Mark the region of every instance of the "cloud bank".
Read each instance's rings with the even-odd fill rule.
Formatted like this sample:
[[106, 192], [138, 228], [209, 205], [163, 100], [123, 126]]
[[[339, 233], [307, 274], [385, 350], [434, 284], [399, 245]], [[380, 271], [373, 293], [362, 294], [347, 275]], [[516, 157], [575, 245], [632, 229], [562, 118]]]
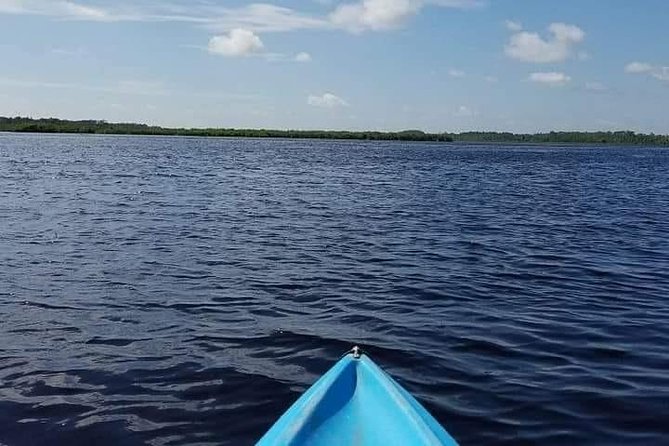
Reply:
[[87, 6], [80, 2], [65, 0], [0, 0], [0, 13], [45, 15], [68, 19], [87, 20], [164, 22], [185, 22], [199, 25], [215, 33], [225, 33], [237, 28], [247, 29], [257, 33], [294, 31], [305, 29], [340, 29], [356, 32], [368, 30], [382, 31], [399, 27], [426, 6], [463, 9], [483, 6], [482, 0], [362, 0], [340, 4], [328, 14], [321, 16], [304, 13], [291, 8], [267, 3], [255, 3], [234, 7], [217, 5], [211, 2], [188, 2], [184, 0], [168, 2], [160, 2], [145, 0], [122, 0], [114, 2], [104, 8]]

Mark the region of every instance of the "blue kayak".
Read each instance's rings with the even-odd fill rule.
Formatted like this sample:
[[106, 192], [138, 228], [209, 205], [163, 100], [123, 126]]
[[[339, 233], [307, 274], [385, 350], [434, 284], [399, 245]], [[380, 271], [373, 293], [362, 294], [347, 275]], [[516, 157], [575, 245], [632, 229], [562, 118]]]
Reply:
[[318, 445], [392, 446], [435, 445], [457, 446], [456, 442], [419, 402], [356, 347], [340, 360], [293, 404], [258, 442], [256, 446], [295, 446]]

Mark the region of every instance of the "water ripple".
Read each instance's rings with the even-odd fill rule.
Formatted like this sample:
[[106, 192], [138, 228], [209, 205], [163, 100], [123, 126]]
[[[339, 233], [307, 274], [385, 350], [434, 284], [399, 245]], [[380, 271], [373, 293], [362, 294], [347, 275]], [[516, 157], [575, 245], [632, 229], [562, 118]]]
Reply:
[[462, 444], [665, 444], [669, 434], [669, 324], [669, 153], [666, 149], [414, 144], [386, 142], [117, 137], [0, 134], [0, 444], [251, 445], [289, 405], [350, 346], [357, 342], [431, 410]]

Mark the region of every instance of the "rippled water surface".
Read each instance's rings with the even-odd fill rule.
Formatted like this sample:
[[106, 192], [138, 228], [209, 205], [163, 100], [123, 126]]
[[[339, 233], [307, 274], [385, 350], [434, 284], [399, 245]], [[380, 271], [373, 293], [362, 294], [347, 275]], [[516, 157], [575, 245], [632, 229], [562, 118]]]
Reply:
[[116, 445], [251, 445], [292, 402], [354, 343], [360, 343], [376, 361], [408, 388], [463, 445], [534, 444], [667, 444], [669, 440], [669, 150], [646, 148], [408, 144], [404, 143], [30, 135], [0, 135], [0, 445]]

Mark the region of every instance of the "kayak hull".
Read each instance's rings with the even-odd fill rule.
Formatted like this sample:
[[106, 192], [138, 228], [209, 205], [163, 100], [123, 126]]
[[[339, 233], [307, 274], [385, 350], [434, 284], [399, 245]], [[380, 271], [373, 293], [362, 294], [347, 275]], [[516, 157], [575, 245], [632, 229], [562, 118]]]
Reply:
[[456, 442], [426, 410], [421, 404], [365, 355], [348, 354], [338, 362], [297, 400], [259, 441], [256, 446], [275, 446], [279, 445], [302, 446], [320, 445], [391, 446], [433, 445], [457, 446]]

